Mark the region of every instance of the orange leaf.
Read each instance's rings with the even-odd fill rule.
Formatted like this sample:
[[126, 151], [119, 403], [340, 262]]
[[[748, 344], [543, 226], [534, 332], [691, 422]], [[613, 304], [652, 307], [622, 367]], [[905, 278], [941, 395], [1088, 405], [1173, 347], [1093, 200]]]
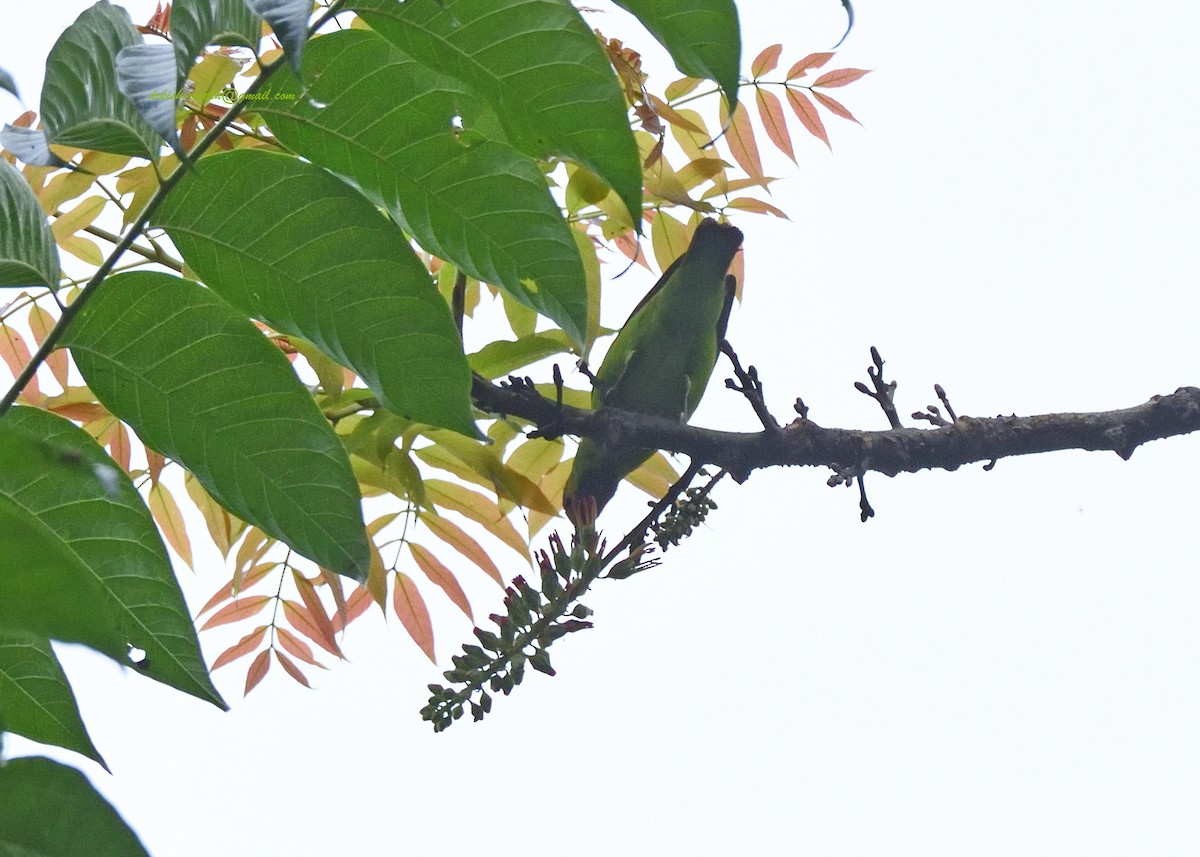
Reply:
[[315, 658], [311, 648], [305, 643], [283, 627], [276, 627], [276, 639], [281, 647], [300, 660], [314, 666], [323, 667]]
[[43, 404], [53, 413], [68, 419], [83, 422], [92, 422], [105, 418], [109, 413], [103, 406], [93, 402], [73, 402], [57, 405], [47, 402]]
[[440, 586], [454, 604], [460, 608], [473, 623], [473, 616], [469, 602], [459, 583], [449, 568], [442, 563], [427, 550], [419, 545], [409, 542], [408, 546], [413, 557], [417, 564], [431, 581]]
[[795, 158], [782, 104], [776, 95], [759, 87], [756, 91], [756, 99], [759, 112], [764, 128], [769, 138], [776, 146], [795, 163]]
[[345, 613], [346, 605], [345, 595], [341, 576], [324, 568], [320, 568], [320, 575], [325, 584], [329, 586], [334, 599], [335, 605], [339, 612]]
[[244, 576], [234, 577], [219, 589], [200, 610], [198, 615], [201, 615], [224, 601], [236, 597], [245, 589], [250, 587], [273, 569], [279, 565], [276, 561], [253, 566]]
[[835, 55], [833, 52], [819, 52], [810, 54], [795, 63], [788, 71], [787, 78], [789, 80], [804, 76], [809, 69], [814, 69], [819, 68]]
[[258, 654], [252, 663], [248, 671], [244, 691], [244, 695], [248, 695], [251, 690], [264, 678], [268, 671], [270, 666], [270, 649], [265, 649]]
[[209, 671], [213, 671], [253, 652], [263, 639], [269, 626], [262, 625], [247, 634], [237, 643], [225, 650], [214, 662]]
[[498, 568], [487, 553], [474, 539], [458, 526], [447, 519], [433, 513], [425, 512], [420, 519], [434, 535], [449, 545], [480, 568], [504, 589], [505, 582]]
[[322, 648], [338, 658], [345, 659], [335, 641], [324, 635], [305, 607], [291, 600], [283, 600], [284, 614], [294, 628]]
[[[31, 308], [28, 321], [35, 340], [39, 346], [43, 343], [57, 321], [50, 313], [35, 303]], [[66, 350], [59, 349], [54, 351], [46, 358], [45, 362], [60, 385], [65, 390], [69, 386], [68, 355]]]
[[697, 134], [705, 133], [702, 128], [665, 102], [652, 94], [648, 94], [649, 102], [657, 113], [671, 124]]
[[146, 448], [146, 454], [151, 481], [157, 483], [166, 464], [166, 459], [160, 454], [151, 449]]
[[762, 167], [761, 160], [754, 137], [748, 111], [740, 102], [731, 118], [723, 101], [720, 108], [722, 124], [727, 130], [724, 138], [733, 157], [746, 173], [759, 184], [765, 187], [767, 183]]
[[870, 71], [853, 68], [846, 68], [827, 72], [819, 77], [812, 85], [816, 87], [839, 87], [854, 82]]
[[616, 246], [626, 257], [647, 269], [651, 270], [650, 264], [642, 250], [640, 243], [632, 232], [626, 232], [614, 237], [613, 242]]
[[351, 594], [346, 603], [346, 609], [344, 613], [340, 612], [333, 617], [334, 628], [340, 633], [350, 623], [366, 612], [374, 601], [369, 591], [364, 587], [359, 587]]
[[790, 219], [783, 211], [772, 205], [763, 201], [757, 199], [746, 197], [731, 200], [726, 205], [726, 207], [762, 214], [772, 214], [783, 219]]
[[274, 650], [275, 656], [281, 666], [293, 679], [307, 688], [311, 689], [311, 685], [301, 671], [298, 666], [278, 650]]
[[185, 562], [188, 566], [192, 567], [192, 553], [182, 514], [174, 499], [162, 483], [155, 483], [149, 491], [148, 504], [151, 512], [167, 540], [175, 551]]
[[103, 443], [108, 447], [111, 457], [127, 472], [131, 469], [131, 442], [127, 431], [121, 421], [113, 417], [111, 425], [104, 434]]
[[405, 574], [397, 571], [393, 597], [393, 608], [397, 616], [409, 634], [431, 661], [435, 663], [433, 630], [428, 612], [424, 602], [413, 581]]
[[758, 54], [751, 64], [751, 69], [752, 77], [756, 79], [773, 70], [776, 66], [782, 51], [782, 44], [775, 44], [766, 48]]
[[838, 116], [860, 124], [856, 118], [841, 103], [821, 92], [813, 91], [812, 94], [817, 101], [833, 113]]
[[202, 627], [202, 630], [239, 621], [250, 617], [261, 611], [267, 604], [273, 600], [272, 596], [261, 595], [243, 598], [236, 600], [215, 613], [209, 619]]
[[326, 611], [325, 606], [321, 601], [311, 581], [293, 568], [293, 578], [310, 616], [322, 633], [335, 649], [337, 648], [335, 633], [332, 623]]
[[[30, 350], [21, 334], [4, 324], [0, 323], [0, 355], [8, 366], [15, 379], [32, 358]], [[37, 402], [42, 399], [36, 375], [30, 378], [23, 392], [30, 401]]]
[[803, 93], [792, 89], [787, 89], [787, 95], [789, 103], [805, 128], [813, 135], [824, 142], [831, 149], [825, 128], [815, 106]]

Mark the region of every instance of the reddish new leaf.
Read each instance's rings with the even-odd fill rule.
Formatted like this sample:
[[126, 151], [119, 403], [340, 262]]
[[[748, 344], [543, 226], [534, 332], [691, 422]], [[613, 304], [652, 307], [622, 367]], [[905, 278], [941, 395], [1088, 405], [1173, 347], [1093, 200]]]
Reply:
[[835, 55], [833, 52], [819, 52], [810, 54], [795, 63], [789, 70], [786, 78], [790, 80], [804, 76], [808, 70], [819, 68]]
[[343, 659], [344, 657], [332, 636], [326, 634], [314, 620], [306, 608], [302, 605], [290, 600], [283, 600], [284, 613], [292, 627], [334, 656]]
[[270, 666], [270, 649], [265, 649], [256, 656], [247, 673], [246, 681], [244, 691], [244, 695], [248, 695], [255, 686], [260, 683], [267, 673]]
[[283, 627], [276, 627], [276, 640], [281, 647], [300, 660], [311, 665], [324, 668], [322, 664], [316, 660], [311, 647]]
[[150, 489], [148, 499], [148, 505], [155, 520], [166, 539], [176, 553], [188, 566], [192, 567], [192, 553], [182, 514], [173, 497], [162, 483], [154, 483]]
[[480, 568], [500, 586], [505, 588], [505, 582], [498, 568], [484, 549], [467, 533], [451, 521], [433, 513], [423, 513], [420, 520], [430, 531]]
[[781, 102], [774, 94], [760, 87], [756, 91], [756, 100], [761, 120], [768, 137], [776, 146], [782, 152], [795, 162], [795, 158], [791, 140]]
[[783, 46], [780, 44], [774, 44], [766, 48], [758, 54], [751, 64], [751, 69], [752, 77], [756, 79], [773, 70], [777, 65]]
[[325, 605], [321, 602], [312, 581], [293, 568], [293, 578], [299, 593], [310, 615], [328, 641], [336, 647], [335, 631], [326, 610]]
[[[47, 311], [35, 303], [31, 308], [28, 320], [30, 328], [36, 342], [40, 346], [55, 325], [56, 319]], [[45, 363], [50, 369], [54, 377], [65, 391], [69, 387], [68, 354], [66, 350], [59, 349], [53, 352], [46, 358]]]
[[814, 90], [812, 94], [817, 101], [833, 113], [838, 116], [857, 123], [861, 124], [841, 103], [823, 93]]
[[114, 417], [109, 428], [105, 431], [102, 441], [107, 447], [113, 459], [128, 473], [131, 468], [131, 442], [127, 431], [122, 422]]
[[296, 681], [305, 687], [311, 689], [311, 685], [295, 663], [294, 663], [281, 652], [277, 648], [274, 652], [276, 658], [284, 670]]
[[831, 147], [825, 128], [815, 106], [803, 93], [789, 88], [787, 94], [789, 103], [805, 128], [813, 135], [824, 142], [830, 149]]
[[213, 671], [253, 652], [262, 641], [269, 626], [263, 625], [258, 627], [246, 635], [237, 643], [225, 650], [214, 662], [209, 671]]
[[733, 157], [747, 174], [764, 188], [768, 183], [762, 169], [762, 163], [754, 136], [748, 110], [739, 102], [731, 118], [723, 100], [720, 106], [721, 123], [726, 129], [725, 140]]
[[152, 482], [157, 483], [166, 464], [166, 459], [160, 454], [148, 448], [144, 451], [146, 451], [148, 466], [148, 471]]
[[397, 572], [393, 595], [393, 608], [397, 616], [409, 634], [431, 661], [435, 663], [433, 630], [428, 611], [422, 598], [413, 581], [405, 574]]
[[748, 197], [744, 197], [731, 200], [727, 203], [727, 207], [762, 214], [772, 214], [782, 219], [790, 219], [782, 210], [764, 201]]
[[826, 87], [830, 88], [844, 86], [857, 80], [871, 71], [853, 68], [846, 68], [830, 71], [820, 76], [812, 85], [816, 87]]
[[335, 631], [342, 632], [346, 626], [366, 612], [375, 601], [368, 589], [359, 586], [347, 599], [345, 613], [340, 612], [333, 617]]
[[473, 615], [467, 597], [450, 569], [442, 563], [427, 550], [419, 545], [409, 542], [410, 552], [417, 564], [431, 581], [438, 585], [452, 601], [456, 605], [473, 621]]
[[205, 630], [210, 628], [243, 620], [260, 612], [267, 604], [273, 600], [272, 596], [265, 595], [240, 598], [213, 614], [201, 629]]
[[[22, 335], [5, 324], [0, 323], [0, 355], [4, 360], [15, 379], [24, 368], [31, 360], [31, 352]], [[36, 374], [30, 378], [23, 392], [29, 401], [36, 403], [42, 399], [37, 379]]]
[[324, 568], [320, 568], [320, 575], [325, 584], [329, 586], [334, 599], [335, 605], [339, 613], [344, 613], [346, 608], [346, 603], [344, 589], [342, 583], [342, 576], [328, 570]]
[[222, 602], [235, 597], [242, 591], [255, 583], [277, 566], [276, 561], [253, 566], [240, 581], [241, 587], [236, 587], [239, 582], [236, 578], [230, 580], [219, 589], [200, 610], [198, 615], [202, 615]]

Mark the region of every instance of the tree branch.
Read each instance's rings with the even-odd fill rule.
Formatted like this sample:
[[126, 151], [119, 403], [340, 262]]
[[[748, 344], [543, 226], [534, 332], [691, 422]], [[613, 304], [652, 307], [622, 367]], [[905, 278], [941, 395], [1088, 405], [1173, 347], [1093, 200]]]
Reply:
[[611, 444], [655, 448], [688, 455], [693, 461], [725, 468], [737, 481], [743, 481], [756, 469], [777, 466], [829, 466], [858, 476], [871, 471], [890, 475], [927, 469], [954, 470], [966, 464], [1061, 450], [1113, 451], [1126, 460], [1144, 442], [1200, 431], [1200, 388], [1187, 386], [1134, 407], [1114, 411], [978, 418], [958, 415], [954, 423], [934, 428], [901, 428], [878, 431], [824, 428], [806, 419], [796, 420], [781, 430], [744, 433], [713, 430], [679, 424], [669, 420], [607, 408], [594, 412], [558, 405], [540, 395], [527, 380], [498, 385], [477, 377], [472, 391], [476, 403], [486, 411], [527, 419], [548, 436], [567, 434], [590, 437]]

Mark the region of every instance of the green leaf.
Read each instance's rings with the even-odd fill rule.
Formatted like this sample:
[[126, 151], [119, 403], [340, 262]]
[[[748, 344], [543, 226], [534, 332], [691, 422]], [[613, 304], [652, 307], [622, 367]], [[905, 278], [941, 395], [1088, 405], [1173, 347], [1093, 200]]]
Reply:
[[170, 28], [177, 59], [177, 88], [186, 78], [200, 52], [206, 45], [243, 45], [257, 50], [260, 41], [261, 21], [242, 0], [176, 0], [171, 7]]
[[714, 80], [720, 86], [729, 105], [736, 104], [739, 80], [741, 44], [738, 14], [733, 0], [613, 0], [616, 4], [635, 15], [649, 31], [669, 52], [678, 69], [687, 76]]
[[51, 151], [44, 131], [35, 129], [11, 125], [6, 123], [0, 131], [0, 144], [24, 163], [35, 166], [59, 168], [67, 166], [67, 162], [60, 158]]
[[149, 857], [137, 836], [112, 807], [94, 788], [83, 774], [72, 768], [42, 757], [9, 759], [0, 770], [0, 853], [13, 857]]
[[36, 197], [19, 171], [6, 161], [0, 160], [0, 223], [5, 224], [0, 231], [0, 286], [28, 287], [35, 285], [57, 286], [61, 276], [55, 239]]
[[626, 205], [634, 223], [641, 223], [642, 181], [640, 161], [628, 119], [624, 95], [597, 37], [568, 0], [407, 0], [356, 0], [353, 5], [374, 29], [407, 54], [432, 69], [460, 80], [494, 106], [513, 146], [536, 158], [558, 155], [578, 161], [609, 183]]
[[[18, 498], [29, 513], [37, 517], [90, 572], [99, 585], [118, 620], [123, 641], [146, 653], [140, 671], [149, 677], [225, 709], [226, 705], [210, 680], [200, 649], [193, 623], [152, 516], [129, 478], [87, 432], [57, 415], [32, 407], [14, 407], [4, 416], [4, 423], [35, 441], [66, 454], [78, 462], [74, 469], [82, 475], [69, 490], [41, 479], [26, 485], [7, 472], [0, 473], [0, 491]], [[105, 474], [100, 480], [90, 474]]]
[[136, 44], [120, 50], [115, 61], [118, 87], [135, 106], [139, 114], [180, 157], [186, 160], [186, 154], [180, 146], [175, 124], [176, 104], [175, 91], [177, 87], [175, 50], [170, 44]]
[[61, 747], [81, 754], [99, 763], [107, 769], [107, 765], [92, 742], [82, 721], [73, 692], [48, 640], [17, 633], [0, 633], [0, 729], [42, 743]]
[[92, 571], [53, 526], [39, 514], [46, 499], [56, 499], [68, 509], [81, 495], [86, 496], [111, 478], [113, 467], [98, 472], [66, 450], [37, 440], [15, 427], [7, 417], [0, 420], [0, 542], [0, 631], [19, 632], [88, 645], [125, 664], [126, 647], [119, 631], [119, 618]]
[[125, 10], [104, 0], [85, 10], [64, 32], [49, 52], [41, 101], [41, 115], [49, 141], [54, 144], [143, 157], [156, 157], [159, 149], [158, 135], [139, 115], [132, 102], [120, 92], [116, 81], [115, 57], [124, 47], [143, 43]]
[[290, 156], [254, 150], [241, 150], [210, 157], [178, 186], [159, 211], [155, 222], [166, 228], [189, 266], [215, 291], [239, 309], [261, 319], [279, 331], [304, 337], [335, 359], [356, 370], [388, 409], [405, 417], [476, 436], [470, 401], [470, 373], [450, 311], [400, 230], [359, 193], [319, 167]]
[[[471, 276], [499, 286], [522, 303], [549, 317], [578, 339], [586, 325], [586, 298], [578, 249], [536, 161], [508, 145], [494, 112], [461, 84], [412, 60], [374, 33], [350, 30], [316, 39], [306, 48], [305, 73], [312, 98], [325, 105], [319, 109], [304, 99], [265, 101], [260, 109], [281, 141], [299, 154], [351, 179], [371, 200], [384, 209], [430, 253], [455, 263]], [[283, 91], [292, 95], [301, 91], [293, 79]]]
[[553, 330], [524, 337], [515, 341], [507, 340], [495, 340], [469, 356], [471, 368], [483, 377], [490, 380], [507, 375], [515, 370], [547, 357], [569, 351], [570, 345], [563, 336]]
[[313, 7], [311, 0], [243, 0], [248, 7], [268, 22], [276, 38], [283, 47], [291, 67], [298, 75], [300, 71], [302, 51], [308, 36], [307, 28], [309, 15]]
[[194, 282], [155, 272], [132, 272], [110, 277], [76, 319], [64, 339], [89, 387], [112, 413], [134, 427], [144, 444], [187, 467], [218, 503], [326, 568], [364, 580], [370, 559], [361, 517], [360, 497], [344, 448], [278, 348], [216, 294]]

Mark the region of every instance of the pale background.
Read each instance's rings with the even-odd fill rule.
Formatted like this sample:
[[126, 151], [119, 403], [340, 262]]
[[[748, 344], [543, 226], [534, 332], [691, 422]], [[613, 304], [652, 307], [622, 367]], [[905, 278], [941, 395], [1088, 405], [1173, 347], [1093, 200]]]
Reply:
[[[1152, 443], [1124, 464], [1113, 454], [1068, 453], [868, 482], [878, 518], [859, 524], [856, 491], [824, 488], [825, 472], [780, 470], [719, 490], [720, 513], [660, 570], [594, 592], [597, 628], [555, 646], [556, 679], [533, 675], [482, 724], [463, 723], [436, 737], [415, 714], [437, 674], [397, 626], [365, 619], [344, 642], [352, 661], [318, 677], [319, 691], [305, 692], [276, 670], [245, 702], [239, 698], [244, 665], [216, 673], [234, 711], [228, 715], [80, 652], [63, 651], [88, 727], [116, 776], [76, 759], [158, 856], [367, 854], [933, 855], [1194, 854], [1200, 849], [1200, 589], [1195, 534], [1200, 438]], [[1119, 408], [1200, 380], [1196, 356], [1198, 147], [1195, 51], [1200, 9], [1188, 2], [857, 2], [858, 24], [834, 63], [876, 70], [837, 95], [866, 126], [827, 119], [835, 151], [797, 134], [799, 171], [777, 156], [767, 171], [786, 176], [773, 198], [794, 220], [739, 216], [747, 235], [748, 289], [730, 330], [743, 359], [759, 366], [777, 415], [801, 394], [824, 426], [884, 427], [878, 407], [855, 391], [873, 343], [885, 354], [905, 415], [932, 401], [931, 384], [942, 382], [959, 412], [974, 415]], [[838, 39], [845, 21], [837, 0], [772, 3], [742, 2], [746, 62], [766, 44], [784, 41], [783, 66]], [[0, 58], [34, 106], [47, 48], [87, 2], [5, 2]], [[753, 413], [718, 380], [695, 422], [752, 430]], [[467, 636], [466, 622], [443, 609], [436, 619], [443, 659]], [[214, 567], [182, 582], [197, 608], [225, 575]], [[640, 512], [632, 490], [606, 516], [612, 529]], [[604, 28], [650, 48], [616, 11]], [[494, 589], [474, 587], [476, 612], [486, 616]], [[128, 2], [135, 20], [146, 20], [153, 3]], [[650, 282], [626, 278], [630, 303]], [[10, 737], [11, 755], [38, 750]], [[6, 119], [22, 109], [3, 95]]]

